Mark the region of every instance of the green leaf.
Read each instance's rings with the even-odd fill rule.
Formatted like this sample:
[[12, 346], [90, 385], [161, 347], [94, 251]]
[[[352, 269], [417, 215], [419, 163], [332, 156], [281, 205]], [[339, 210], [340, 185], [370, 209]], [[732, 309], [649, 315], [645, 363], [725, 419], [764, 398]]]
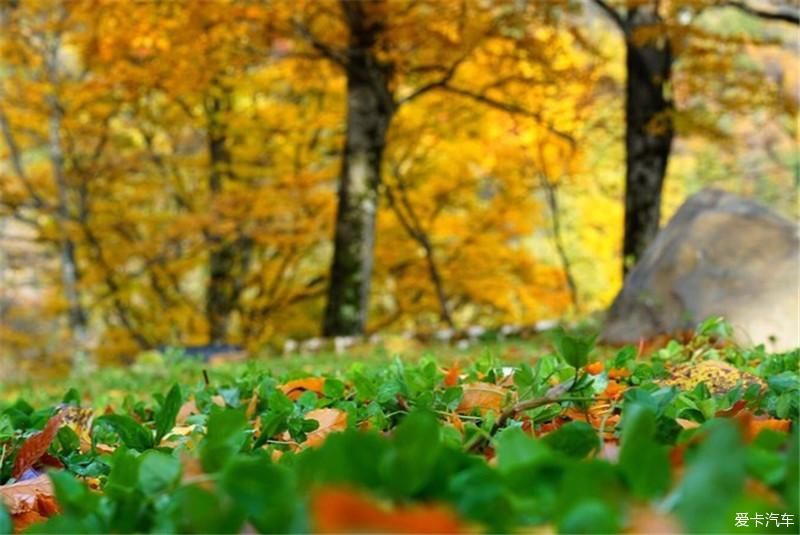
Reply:
[[323, 387], [323, 393], [327, 398], [334, 399], [338, 399], [342, 397], [344, 393], [345, 389], [345, 384], [338, 380], [329, 378], [324, 381]]
[[214, 410], [208, 418], [206, 439], [200, 445], [200, 457], [203, 468], [206, 472], [211, 473], [218, 471], [241, 449], [247, 438], [247, 420], [243, 408], [234, 410]]
[[178, 533], [241, 533], [245, 518], [244, 511], [237, 507], [228, 500], [221, 500], [219, 496], [208, 491], [196, 485], [192, 485], [180, 488], [175, 492], [172, 506]]
[[537, 463], [552, 456], [552, 454], [542, 441], [536, 440], [529, 436], [519, 427], [506, 428], [498, 434], [494, 441], [495, 449], [498, 460], [498, 466], [501, 472], [508, 473]]
[[550, 334], [551, 339], [558, 354], [565, 362], [574, 368], [578, 369], [586, 365], [588, 361], [588, 356], [594, 346], [596, 336], [588, 337], [582, 337], [572, 336], [566, 333], [561, 327], [552, 331]]
[[132, 449], [143, 451], [152, 448], [154, 445], [153, 437], [151, 431], [126, 415], [111, 414], [102, 416], [96, 419], [94, 425], [103, 424], [109, 424], [119, 436], [124, 445]]
[[415, 412], [408, 415], [397, 428], [394, 434], [390, 450], [383, 460], [381, 470], [387, 486], [395, 497], [411, 497], [425, 486], [437, 462], [441, 448], [440, 432], [438, 420], [431, 414], [426, 412]]
[[286, 469], [270, 463], [268, 459], [255, 457], [235, 457], [224, 470], [221, 482], [222, 486], [238, 507], [242, 508], [257, 530], [263, 533], [280, 533], [289, 531], [297, 508], [298, 499], [295, 493], [290, 475]]
[[182, 402], [182, 397], [181, 390], [178, 384], [174, 384], [167, 395], [162, 406], [155, 419], [156, 427], [155, 444], [159, 444], [163, 438], [175, 425], [177, 415], [180, 409]]
[[59, 429], [57, 433], [57, 437], [62, 449], [66, 453], [78, 450], [80, 446], [80, 440], [77, 434], [69, 426], [64, 426]]
[[679, 498], [676, 509], [688, 532], [726, 532], [730, 530], [731, 517], [725, 516], [732, 502], [741, 495], [746, 475], [745, 452], [739, 431], [735, 423], [725, 419], [714, 419], [699, 429], [705, 436], [697, 451], [691, 457], [684, 477], [679, 487]]
[[150, 495], [171, 490], [178, 484], [182, 470], [180, 462], [172, 456], [158, 451], [152, 450], [142, 455], [138, 468], [138, 486], [146, 495]]
[[123, 448], [118, 448], [112, 455], [110, 460], [111, 468], [107, 482], [104, 488], [104, 493], [113, 498], [119, 498], [127, 496], [137, 487], [138, 481], [138, 468], [141, 457], [134, 451]]
[[657, 425], [656, 413], [652, 407], [637, 403], [626, 403], [623, 415], [619, 466], [634, 495], [643, 498], [650, 498], [661, 495], [668, 490], [670, 483], [670, 464], [667, 448], [656, 441]]
[[602, 501], [589, 499], [580, 502], [569, 510], [563, 517], [558, 527], [560, 533], [578, 534], [617, 533], [621, 530], [621, 523], [618, 514], [607, 504]]
[[65, 394], [62, 399], [62, 403], [68, 405], [80, 406], [81, 402], [81, 398], [79, 392], [74, 388], [70, 388]]
[[545, 436], [543, 440], [552, 450], [561, 452], [571, 457], [579, 459], [584, 458], [593, 451], [599, 450], [601, 445], [599, 437], [596, 431], [592, 426], [585, 422], [573, 421], [562, 426], [555, 431]]
[[82, 516], [94, 513], [100, 501], [100, 496], [94, 493], [83, 483], [77, 480], [70, 474], [64, 471], [53, 471], [48, 474], [53, 484], [54, 492], [58, 503], [63, 513]]
[[13, 533], [13, 526], [11, 518], [4, 504], [0, 500], [0, 535], [9, 535]]

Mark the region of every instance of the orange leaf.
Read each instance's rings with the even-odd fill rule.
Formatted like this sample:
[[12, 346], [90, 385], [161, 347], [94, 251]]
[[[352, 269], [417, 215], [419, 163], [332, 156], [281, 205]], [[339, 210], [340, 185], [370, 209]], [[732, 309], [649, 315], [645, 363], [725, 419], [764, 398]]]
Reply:
[[458, 384], [460, 373], [459, 366], [455, 365], [448, 369], [443, 381], [445, 386], [450, 387], [454, 386]]
[[24, 472], [35, 464], [47, 451], [50, 445], [54, 439], [61, 424], [62, 417], [60, 413], [56, 413], [48, 422], [43, 430], [29, 437], [23, 444], [17, 454], [12, 472], [12, 477], [19, 478]]
[[455, 413], [451, 413], [448, 417], [449, 421], [453, 427], [463, 434], [465, 429], [464, 425], [459, 416]]
[[609, 381], [606, 389], [604, 392], [605, 396], [616, 399], [624, 393], [627, 387], [619, 384], [614, 381]]
[[20, 533], [32, 525], [46, 520], [46, 517], [34, 510], [25, 511], [25, 512], [12, 515], [12, 520], [14, 533]]
[[753, 418], [749, 424], [749, 436], [751, 439], [756, 437], [760, 432], [766, 429], [778, 432], [788, 433], [791, 426], [791, 420], [773, 419], [774, 418], [759, 419]]
[[612, 368], [608, 374], [609, 379], [617, 379], [630, 377], [631, 371], [627, 369], [623, 368]]
[[290, 399], [295, 400], [299, 398], [305, 391], [312, 391], [320, 395], [322, 394], [325, 381], [325, 378], [312, 377], [290, 381], [282, 385], [278, 386], [278, 389], [288, 396]]
[[248, 419], [252, 418], [256, 411], [259, 398], [258, 394], [257, 389], [254, 389], [246, 410], [246, 416]]
[[603, 372], [604, 367], [603, 363], [599, 362], [593, 362], [586, 365], [584, 368], [587, 373], [591, 375], [598, 375]]
[[312, 524], [316, 533], [343, 533], [366, 532], [403, 533], [462, 533], [466, 530], [452, 510], [442, 505], [426, 504], [409, 505], [404, 507], [392, 508], [370, 497], [346, 488], [325, 488], [316, 492], [312, 498], [311, 505]]
[[456, 410], [460, 413], [471, 413], [474, 409], [478, 409], [482, 415], [490, 411], [501, 412], [508, 391], [504, 388], [490, 383], [480, 382], [464, 385], [462, 400]]

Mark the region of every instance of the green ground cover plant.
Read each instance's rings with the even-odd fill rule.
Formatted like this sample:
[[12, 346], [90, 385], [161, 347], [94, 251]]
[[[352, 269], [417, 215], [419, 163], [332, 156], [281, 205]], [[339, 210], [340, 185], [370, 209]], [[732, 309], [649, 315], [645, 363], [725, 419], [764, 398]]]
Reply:
[[[332, 358], [291, 362], [261, 361], [203, 370], [203, 365], [166, 355], [169, 373], [129, 375], [130, 385], [112, 372], [101, 372], [89, 395], [71, 387], [33, 399], [5, 397], [0, 412], [0, 532], [65, 533], [147, 532], [205, 533], [254, 531], [263, 532], [507, 532], [533, 528], [566, 533], [648, 531], [796, 533], [798, 520], [798, 351], [770, 355], [762, 348], [741, 348], [718, 342], [702, 332], [686, 344], [674, 342], [646, 357], [633, 348], [596, 350], [592, 338], [554, 331], [549, 344], [537, 344], [519, 352], [480, 350], [439, 358], [431, 352], [412, 360], [384, 354], [363, 359]], [[102, 395], [99, 388], [111, 386], [119, 392]]]

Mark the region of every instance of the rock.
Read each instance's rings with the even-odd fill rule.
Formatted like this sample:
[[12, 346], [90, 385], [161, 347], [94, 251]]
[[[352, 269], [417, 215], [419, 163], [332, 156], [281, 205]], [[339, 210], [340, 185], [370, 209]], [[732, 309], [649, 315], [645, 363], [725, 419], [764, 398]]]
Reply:
[[639, 262], [629, 273], [607, 316], [601, 339], [612, 344], [626, 344], [692, 328], [709, 316], [722, 316], [733, 326], [735, 341], [744, 344], [765, 344], [769, 350], [782, 351], [800, 348], [800, 234], [796, 224], [753, 202], [722, 191], [706, 189], [689, 198], [647, 249]]

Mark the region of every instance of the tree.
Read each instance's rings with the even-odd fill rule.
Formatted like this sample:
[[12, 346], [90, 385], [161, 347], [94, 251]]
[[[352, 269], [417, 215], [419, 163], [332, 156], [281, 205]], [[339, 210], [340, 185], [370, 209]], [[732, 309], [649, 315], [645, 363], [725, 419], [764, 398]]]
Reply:
[[696, 2], [689, 0], [669, 4], [669, 17], [664, 17], [662, 3], [657, 0], [643, 1], [625, 1], [623, 11], [604, 0], [593, 0], [620, 30], [624, 40], [626, 55], [625, 130], [625, 212], [623, 253], [623, 273], [627, 273], [655, 236], [659, 227], [663, 185], [675, 132], [672, 87], [673, 70], [676, 59], [673, 40], [676, 33], [686, 34], [678, 18], [694, 11], [714, 7], [733, 7], [751, 16], [797, 24], [799, 15], [785, 11], [766, 11], [738, 1]]
[[[346, 130], [339, 184], [333, 255], [328, 284], [328, 293], [322, 332], [326, 336], [362, 334], [366, 327], [375, 244], [375, 220], [378, 209], [387, 132], [401, 107], [434, 90], [444, 91], [480, 104], [541, 121], [540, 114], [464, 84], [453, 84], [460, 70], [480, 45], [491, 39], [507, 42], [515, 41], [514, 34], [539, 17], [547, 18], [549, 9], [537, 10], [511, 2], [502, 2], [489, 6], [474, 2], [438, 4], [436, 17], [443, 21], [444, 30], [420, 32], [421, 21], [432, 16], [432, 5], [414, 2], [386, 2], [342, 1], [339, 13], [331, 13], [327, 4], [316, 5], [304, 19], [294, 21], [295, 28], [314, 50], [340, 67], [345, 74], [347, 95]], [[322, 20], [332, 27], [338, 25], [345, 36], [326, 40], [314, 26], [323, 27]], [[441, 283], [433, 270], [431, 278], [439, 296], [442, 317], [447, 321], [447, 307], [442, 305]], [[513, 77], [493, 81], [496, 91], [517, 80]], [[509, 56], [500, 56], [497, 61], [509, 61]], [[562, 135], [554, 125], [548, 125], [551, 130]], [[415, 231], [415, 239], [419, 242], [421, 235]]]

